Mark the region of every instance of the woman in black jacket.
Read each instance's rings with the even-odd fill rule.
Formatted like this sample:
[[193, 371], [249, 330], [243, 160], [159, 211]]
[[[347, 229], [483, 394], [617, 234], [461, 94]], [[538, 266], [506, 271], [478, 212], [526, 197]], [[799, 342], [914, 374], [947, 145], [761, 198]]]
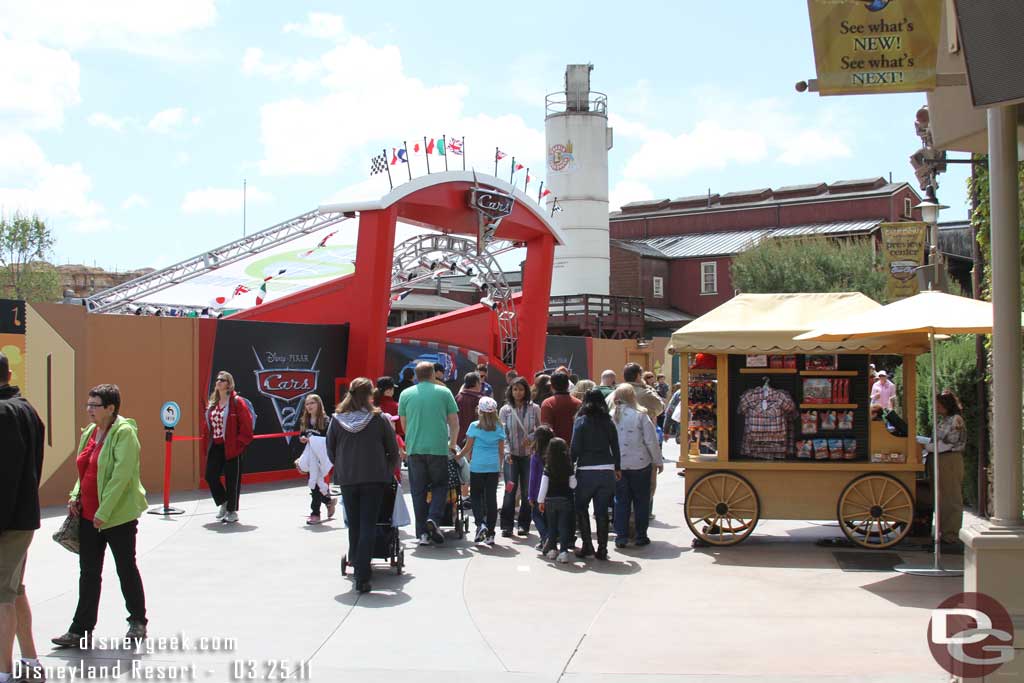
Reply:
[[[619, 441], [616, 428], [609, 415], [604, 396], [598, 388], [587, 393], [574, 424], [571, 445], [571, 455], [576, 471], [577, 487], [575, 491], [575, 505], [578, 528], [583, 545], [575, 554], [581, 558], [593, 555], [600, 560], [606, 560], [609, 528], [608, 510], [614, 497], [615, 484], [621, 477]], [[592, 500], [594, 504], [598, 545], [596, 552], [592, 543], [588, 508]]]
[[370, 592], [370, 563], [380, 507], [388, 486], [392, 484], [399, 457], [396, 435], [390, 423], [371, 402], [374, 386], [370, 379], [360, 376], [351, 382], [348, 393], [338, 407], [328, 429], [327, 438], [328, 455], [334, 465], [333, 481], [341, 487], [343, 503], [348, 521], [349, 541], [348, 557], [352, 560], [357, 590], [362, 593]]

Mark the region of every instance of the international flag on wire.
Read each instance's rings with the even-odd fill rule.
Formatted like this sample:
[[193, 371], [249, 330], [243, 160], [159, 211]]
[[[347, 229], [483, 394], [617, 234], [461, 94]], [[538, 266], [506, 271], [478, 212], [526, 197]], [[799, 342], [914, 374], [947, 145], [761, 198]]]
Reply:
[[517, 172], [521, 170], [526, 167], [524, 165], [520, 163], [516, 163], [514, 167], [514, 172]]
[[461, 139], [452, 139], [447, 142], [448, 151], [455, 155], [463, 155], [463, 144]]
[[541, 192], [540, 196], [541, 198], [545, 197], [550, 194], [552, 193], [549, 189], [545, 189]]
[[388, 161], [384, 153], [372, 157], [371, 162], [371, 175], [374, 175], [385, 172], [387, 169]]
[[236, 286], [232, 297], [236, 297], [242, 294], [247, 293], [251, 290], [248, 287], [242, 284]]
[[390, 298], [390, 302], [395, 303], [401, 301], [407, 297], [412, 293], [412, 290], [406, 290], [393, 294]]
[[400, 162], [404, 163], [408, 163], [408, 160], [406, 150], [403, 148], [393, 148], [393, 155], [390, 164], [395, 165]]
[[496, 149], [496, 153], [495, 158], [496, 161], [499, 161], [507, 156], [508, 155], [499, 149]]
[[436, 144], [436, 154], [440, 156], [446, 156], [446, 145], [442, 136], [442, 139], [433, 140]]
[[425, 149], [426, 154], [434, 154], [436, 148], [434, 138], [429, 138], [426, 144]]
[[256, 296], [256, 305], [261, 305], [267, 296], [267, 283], [265, 280], [261, 285]]

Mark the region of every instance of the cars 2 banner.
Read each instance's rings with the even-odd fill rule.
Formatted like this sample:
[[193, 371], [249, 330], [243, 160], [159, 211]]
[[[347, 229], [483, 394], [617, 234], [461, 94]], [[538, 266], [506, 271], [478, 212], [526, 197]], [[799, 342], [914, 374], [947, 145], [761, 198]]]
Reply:
[[808, 0], [819, 93], [825, 95], [867, 94], [928, 91], [935, 89], [939, 28], [942, 12], [942, 0]]
[[[335, 378], [345, 377], [348, 337], [348, 325], [317, 325], [221, 320], [216, 325], [216, 340], [212, 350], [212, 370], [209, 379], [209, 392], [213, 392], [213, 382], [219, 370], [227, 370], [234, 377], [237, 392], [251, 401], [257, 414], [255, 434], [272, 434], [296, 431], [306, 395], [315, 394], [320, 396], [328, 413], [333, 412]], [[247, 474], [290, 469], [299, 449], [297, 440], [282, 437], [255, 440], [245, 452], [242, 474]]]

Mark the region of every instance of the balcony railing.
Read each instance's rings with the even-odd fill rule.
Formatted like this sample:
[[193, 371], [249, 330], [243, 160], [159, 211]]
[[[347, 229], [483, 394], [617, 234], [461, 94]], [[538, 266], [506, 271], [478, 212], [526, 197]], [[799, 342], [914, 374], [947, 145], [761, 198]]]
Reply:
[[553, 332], [605, 338], [639, 338], [642, 334], [644, 326], [644, 303], [642, 298], [586, 294], [581, 295], [555, 296], [550, 297], [548, 329]]

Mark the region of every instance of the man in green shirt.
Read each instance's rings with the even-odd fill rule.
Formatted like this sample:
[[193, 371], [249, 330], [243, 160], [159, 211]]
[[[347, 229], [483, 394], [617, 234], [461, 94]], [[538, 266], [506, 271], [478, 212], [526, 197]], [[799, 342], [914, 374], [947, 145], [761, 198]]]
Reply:
[[602, 393], [606, 400], [613, 392], [616, 387], [616, 375], [614, 371], [608, 369], [603, 371], [601, 377], [601, 384], [597, 387]]
[[[438, 544], [444, 543], [444, 537], [439, 528], [447, 498], [448, 481], [447, 464], [449, 451], [456, 449], [456, 439], [459, 431], [458, 408], [450, 389], [434, 383], [434, 365], [428, 362], [421, 362], [415, 367], [416, 385], [403, 391], [399, 399], [399, 414], [405, 434], [405, 443], [415, 516], [416, 532], [420, 545], [427, 545], [432, 541]], [[428, 489], [432, 492], [429, 510], [426, 498]]]

